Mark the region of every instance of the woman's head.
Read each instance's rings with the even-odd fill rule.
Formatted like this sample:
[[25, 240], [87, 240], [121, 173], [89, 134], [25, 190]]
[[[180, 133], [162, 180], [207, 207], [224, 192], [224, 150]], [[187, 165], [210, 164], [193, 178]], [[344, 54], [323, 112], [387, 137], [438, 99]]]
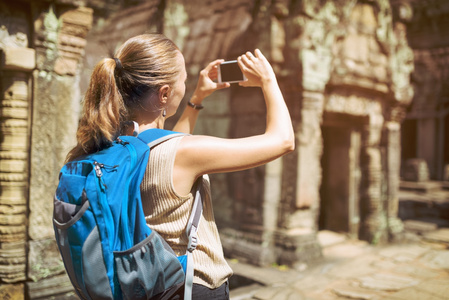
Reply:
[[158, 114], [174, 104], [164, 102], [163, 94], [170, 98], [175, 91], [179, 95], [181, 89], [183, 93], [184, 82], [180, 83], [186, 75], [183, 56], [173, 42], [161, 34], [144, 34], [132, 38], [125, 42], [118, 50], [114, 58], [105, 58], [94, 67], [89, 86], [84, 99], [83, 112], [77, 132], [78, 145], [68, 154], [67, 160], [72, 160], [81, 155], [95, 152], [109, 145], [119, 134], [124, 121], [130, 120], [136, 112], [143, 111], [154, 114]]
[[[180, 52], [176, 45], [170, 40], [164, 36], [159, 34], [146, 34], [137, 36], [128, 40], [120, 47], [115, 56], [120, 61], [121, 67], [116, 67], [115, 72], [117, 85], [123, 99], [124, 105], [131, 111], [136, 108], [142, 108], [142, 101], [157, 95], [162, 87], [167, 86], [173, 88], [177, 82], [184, 66], [179, 61]], [[161, 110], [160, 103], [155, 98], [153, 105], [153, 110]]]

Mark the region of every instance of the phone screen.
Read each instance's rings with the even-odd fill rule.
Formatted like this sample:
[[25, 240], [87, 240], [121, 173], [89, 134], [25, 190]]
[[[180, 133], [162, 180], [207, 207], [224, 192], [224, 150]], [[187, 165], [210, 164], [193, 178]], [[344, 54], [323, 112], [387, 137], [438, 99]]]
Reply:
[[245, 79], [243, 74], [236, 60], [232, 61], [227, 61], [220, 64], [220, 76], [219, 81], [222, 82], [231, 82], [229, 83], [244, 81]]

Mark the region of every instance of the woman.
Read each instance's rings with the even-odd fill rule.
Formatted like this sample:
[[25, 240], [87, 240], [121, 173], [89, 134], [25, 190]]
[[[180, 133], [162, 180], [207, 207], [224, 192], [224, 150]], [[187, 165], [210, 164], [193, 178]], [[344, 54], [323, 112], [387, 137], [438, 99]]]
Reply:
[[[171, 139], [152, 149], [144, 179], [141, 185], [143, 207], [148, 225], [162, 235], [178, 255], [185, 254], [187, 242], [184, 232], [193, 202], [192, 187], [197, 178], [205, 174], [243, 170], [266, 163], [287, 153], [294, 149], [294, 136], [290, 116], [272, 69], [269, 63], [260, 51], [256, 50], [254, 55], [248, 52], [238, 58], [238, 64], [248, 80], [238, 83], [244, 87], [259, 87], [263, 90], [267, 111], [266, 129], [264, 134], [238, 139], [224, 139], [207, 136], [189, 135]], [[135, 130], [140, 132], [154, 128], [164, 128], [165, 119], [175, 114], [185, 93], [185, 82], [187, 77], [183, 55], [173, 43], [163, 35], [149, 34], [131, 38], [117, 52], [115, 58], [102, 60], [94, 69], [89, 88], [84, 99], [83, 114], [77, 133], [78, 145], [68, 154], [67, 161], [73, 160], [81, 155], [95, 152], [110, 144], [119, 135], [125, 133], [131, 134], [132, 128], [126, 128], [125, 124], [132, 120], [139, 125]], [[202, 183], [203, 211], [198, 231], [199, 244], [193, 254], [195, 265], [193, 299], [229, 299], [228, 278], [232, 275], [232, 271], [225, 261], [213, 214], [208, 180], [206, 175]], [[217, 66], [224, 60], [216, 60], [201, 71], [197, 87], [184, 112], [175, 126], [174, 131], [192, 134], [203, 100], [215, 90], [229, 87], [229, 83], [216, 84]]]

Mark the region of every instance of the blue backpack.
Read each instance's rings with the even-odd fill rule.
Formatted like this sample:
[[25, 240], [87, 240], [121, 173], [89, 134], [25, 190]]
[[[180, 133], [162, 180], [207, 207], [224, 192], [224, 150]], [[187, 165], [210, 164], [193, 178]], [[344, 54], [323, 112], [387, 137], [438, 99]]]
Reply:
[[66, 270], [78, 296], [82, 299], [169, 299], [184, 287], [184, 299], [191, 299], [193, 272], [192, 252], [196, 246], [196, 233], [202, 210], [202, 206], [199, 188], [201, 177], [195, 184], [195, 199], [186, 233], [189, 239], [188, 250], [185, 255], [178, 257], [160, 235], [147, 226], [141, 203], [140, 186], [148, 161], [150, 148], [166, 140], [183, 134], [159, 129], [151, 129], [140, 133], [138, 137], [128, 136], [121, 136], [109, 147], [98, 152], [81, 157], [64, 165], [60, 172], [59, 183], [55, 194], [53, 221], [56, 239]]

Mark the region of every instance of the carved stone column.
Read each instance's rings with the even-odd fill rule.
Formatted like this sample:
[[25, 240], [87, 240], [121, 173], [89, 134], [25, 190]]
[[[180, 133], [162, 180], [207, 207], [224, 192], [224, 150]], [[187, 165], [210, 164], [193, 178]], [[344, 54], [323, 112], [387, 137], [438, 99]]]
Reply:
[[55, 242], [52, 222], [53, 202], [53, 196], [58, 180], [58, 173], [63, 164], [65, 156], [70, 149], [76, 144], [75, 135], [78, 123], [81, 98], [79, 87], [80, 68], [86, 42], [85, 38], [90, 28], [92, 21], [92, 10], [84, 7], [77, 8], [73, 6], [60, 6], [47, 4], [35, 8], [33, 17], [34, 23], [34, 34], [33, 38], [36, 49], [36, 69], [33, 74], [34, 85], [33, 94], [33, 109], [30, 164], [29, 229], [28, 276], [30, 280], [26, 283], [28, 297], [32, 299], [39, 297], [43, 298], [68, 292], [73, 289], [67, 277]]
[[359, 237], [372, 243], [385, 242], [388, 240], [387, 230], [387, 214], [384, 208], [385, 194], [382, 190], [383, 173], [382, 172], [382, 155], [380, 147], [380, 140], [382, 131], [383, 119], [382, 115], [369, 115], [369, 123], [363, 128], [362, 135], [361, 165], [362, 179], [360, 191], [361, 195], [360, 201], [361, 207], [361, 221]]
[[406, 109], [411, 103], [414, 96], [414, 91], [410, 79], [415, 64], [413, 51], [408, 44], [407, 31], [405, 24], [411, 21], [413, 16], [413, 10], [411, 4], [400, 1], [393, 4], [394, 15], [392, 28], [391, 59], [391, 68], [392, 92], [394, 96], [390, 100], [385, 111], [385, 123], [383, 131], [382, 144], [386, 150], [384, 167], [387, 175], [385, 179], [386, 185], [386, 198], [387, 216], [389, 239], [393, 240], [398, 238], [403, 230], [403, 225], [398, 216], [399, 201], [398, 196], [400, 181], [401, 153], [401, 124], [405, 118], [406, 114]]
[[290, 16], [284, 20], [285, 36], [285, 59], [281, 75], [287, 74], [279, 80], [292, 116], [296, 133], [296, 150], [285, 159], [285, 168], [283, 180], [283, 194], [280, 205], [276, 238], [276, 244], [281, 253], [279, 260], [283, 263], [291, 265], [302, 261], [310, 261], [322, 255], [316, 238], [320, 199], [319, 191], [321, 182], [321, 164], [322, 144], [321, 127], [324, 99], [324, 91], [330, 75], [330, 69], [332, 56], [330, 48], [335, 33], [327, 27], [332, 13], [329, 9], [334, 4], [323, 5], [315, 1], [305, 1], [288, 6], [284, 1], [276, 1], [277, 14], [284, 15], [288, 12]]
[[384, 157], [385, 189], [386, 198], [387, 220], [389, 239], [396, 239], [403, 230], [403, 225], [401, 221], [398, 217], [399, 195], [398, 196], [400, 181], [401, 146], [401, 141], [400, 122], [389, 122], [385, 124], [382, 135], [382, 146], [385, 150]]
[[2, 54], [1, 76], [0, 127], [1, 132], [0, 149], [0, 283], [19, 283], [13, 288], [7, 290], [6, 294], [11, 296], [23, 294], [23, 284], [18, 282], [26, 280], [27, 216], [29, 168], [28, 164], [29, 154], [29, 122], [31, 101], [30, 88], [30, 75], [35, 66], [35, 53], [34, 49], [9, 47], [3, 49]]

